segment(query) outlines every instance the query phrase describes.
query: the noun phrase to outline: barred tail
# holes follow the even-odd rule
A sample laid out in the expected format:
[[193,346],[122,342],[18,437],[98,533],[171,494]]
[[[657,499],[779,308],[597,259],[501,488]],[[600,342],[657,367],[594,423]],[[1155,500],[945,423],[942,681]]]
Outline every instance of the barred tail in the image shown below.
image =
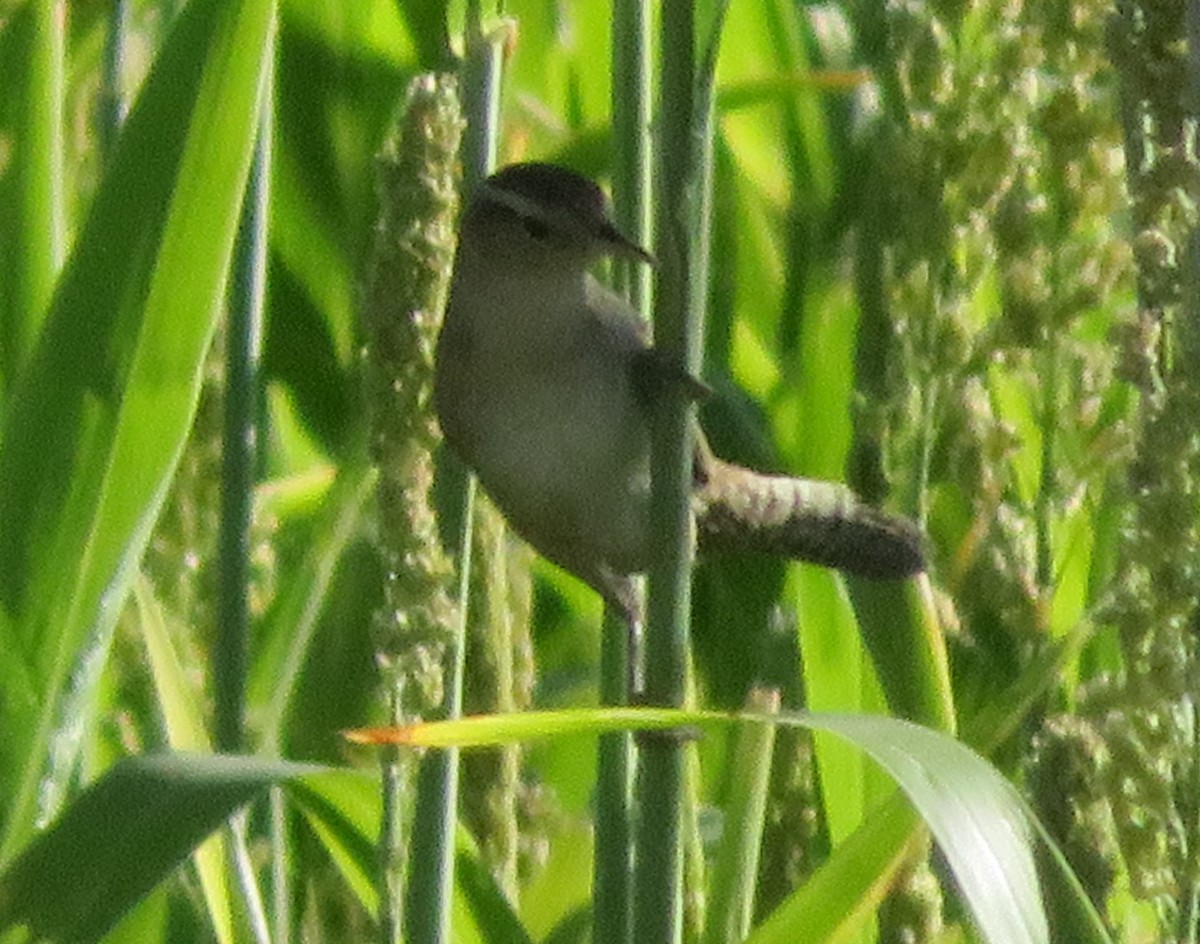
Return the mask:
[[910,576],[925,569],[922,534],[915,524],[860,502],[849,488],[837,483],[762,474],[716,460],[696,493],[698,538],[701,549],[751,551],[799,559],[872,579],[896,579]]

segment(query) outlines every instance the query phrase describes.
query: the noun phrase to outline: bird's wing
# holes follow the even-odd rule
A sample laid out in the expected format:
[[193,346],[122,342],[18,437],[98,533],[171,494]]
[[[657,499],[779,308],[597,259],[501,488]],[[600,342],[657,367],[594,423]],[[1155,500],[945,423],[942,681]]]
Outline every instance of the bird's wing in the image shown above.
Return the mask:
[[[653,347],[649,324],[639,317],[626,301],[597,282],[589,309],[604,329],[604,334],[631,352],[630,367],[633,389],[647,416],[653,404],[667,387],[681,384],[687,396],[698,401],[712,394],[712,389],[675,359],[660,349]],[[714,457],[698,421],[694,425],[695,454],[694,473],[696,484],[701,486],[707,479]]]

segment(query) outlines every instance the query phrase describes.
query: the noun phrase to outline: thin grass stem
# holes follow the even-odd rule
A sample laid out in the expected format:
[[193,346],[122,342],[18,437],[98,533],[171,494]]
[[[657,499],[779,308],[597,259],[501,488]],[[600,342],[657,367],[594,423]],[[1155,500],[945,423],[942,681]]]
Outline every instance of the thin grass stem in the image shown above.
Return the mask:
[[214,740],[217,751],[236,752],[243,749],[248,662],[250,552],[254,486],[258,464],[257,416],[261,393],[260,361],[263,339],[267,260],[266,255],[272,137],[271,78],[269,72],[261,107],[258,139],[250,172],[235,251],[226,337],[224,422],[221,479],[221,516],[219,528],[219,572],[216,637],[213,650]]
[[[615,213],[619,229],[640,246],[650,245],[651,144],[650,131],[651,94],[650,53],[651,42],[649,8],[645,0],[616,0],[613,11],[612,111],[613,115]],[[593,896],[593,940],[622,944],[630,939],[632,928],[631,867],[633,860],[632,787],[635,758],[632,737],[627,733],[601,736],[598,747]],[[606,606],[601,643],[600,696],[603,705],[627,705],[635,655],[631,640],[636,627],[628,626],[622,616]],[[646,314],[650,300],[651,272],[646,266],[623,262],[614,264],[614,283],[638,312]]]
[[[684,705],[689,634],[690,580],[693,540],[690,515],[692,410],[683,389],[666,390],[655,405],[652,426],[652,467],[651,550],[646,638],[645,699],[652,705],[679,706]],[[656,287],[654,338],[656,347],[692,370],[698,324],[691,306],[690,282],[693,245],[687,186],[694,179],[691,161],[695,55],[695,12],[691,4],[667,4],[662,8],[659,165],[657,228],[660,267]],[[643,738],[636,790],[639,813],[636,844],[633,939],[640,944],[677,944],[682,932],[682,816],[684,785],[683,744],[675,738]]]

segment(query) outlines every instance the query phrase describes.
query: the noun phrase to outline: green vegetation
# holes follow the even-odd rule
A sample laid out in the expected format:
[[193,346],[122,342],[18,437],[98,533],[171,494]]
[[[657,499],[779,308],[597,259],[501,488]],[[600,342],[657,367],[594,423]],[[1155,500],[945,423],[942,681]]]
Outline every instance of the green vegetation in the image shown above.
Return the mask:
[[[1200,74],[1184,0],[758,3],[671,5],[591,1],[490,4],[233,0],[0,1],[0,940],[202,941],[588,941],[632,941],[1197,942],[1200,938],[1200,671],[1197,612],[1200,387],[1196,132]],[[715,393],[699,409],[715,451],[749,465],[847,481],[868,499],[919,520],[929,535],[930,578],[879,585],[777,560],[701,560],[688,593],[677,572],[651,589],[650,691],[683,711],[585,709],[622,701],[624,636],[606,625],[595,595],[508,538],[494,511],[437,447],[428,407],[429,359],[453,241],[456,183],[524,158],[557,161],[607,182],[627,231],[676,232],[658,273],[611,273],[641,308],[707,314],[669,336],[693,352]],[[413,740],[465,751],[355,746],[340,732],[458,714],[498,715],[417,728]],[[636,780],[637,759],[672,782]]]

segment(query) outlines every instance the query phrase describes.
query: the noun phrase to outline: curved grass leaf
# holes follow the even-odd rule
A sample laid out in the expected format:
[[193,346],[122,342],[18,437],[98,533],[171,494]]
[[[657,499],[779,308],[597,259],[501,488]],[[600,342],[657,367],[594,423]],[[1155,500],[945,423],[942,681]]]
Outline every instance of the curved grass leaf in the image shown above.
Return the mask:
[[375,913],[380,903],[374,876],[379,862],[375,841],[379,828],[381,806],[378,776],[355,771],[331,771],[297,781],[289,787],[288,796],[322,844],[356,898],[368,912]]
[[872,581],[848,575],[845,579],[864,643],[870,653],[891,711],[894,715],[952,734],[957,730],[946,647],[933,599],[933,592],[928,576],[923,574],[911,580],[897,581]]
[[[401,743],[416,746],[481,746],[569,733],[604,733],[620,729],[657,730],[722,726],[742,720],[816,728],[846,739],[870,755],[897,782],[930,829],[946,857],[983,939],[993,944],[1048,944],[1050,937],[1033,855],[1029,818],[1017,792],[993,767],[963,744],[943,734],[889,717],[794,713],[779,715],[723,715],[707,712],[660,709],[595,709],[481,717],[351,733],[352,740],[369,743]],[[762,940],[813,940],[803,935],[805,916],[798,916],[796,926],[779,929],[786,937],[768,936]],[[907,827],[892,838],[906,843]]]
[[523,925],[493,875],[477,854],[465,849],[464,836],[461,832],[455,859],[455,884],[464,904],[469,904],[470,910],[486,944],[533,944],[533,938]]
[[965,901],[985,939],[993,944],[1049,943],[1049,932],[1033,858],[1030,825],[1018,793],[998,772],[963,744],[937,732],[903,721],[879,716],[807,716],[807,725],[832,732],[862,748],[895,779],[922,816],[950,865]]
[[98,939],[237,809],[269,785],[318,770],[315,766],[237,756],[161,754],[123,760],[84,792],[46,832],[37,837],[0,878],[0,930],[25,923],[35,934],[56,940],[85,941]]

